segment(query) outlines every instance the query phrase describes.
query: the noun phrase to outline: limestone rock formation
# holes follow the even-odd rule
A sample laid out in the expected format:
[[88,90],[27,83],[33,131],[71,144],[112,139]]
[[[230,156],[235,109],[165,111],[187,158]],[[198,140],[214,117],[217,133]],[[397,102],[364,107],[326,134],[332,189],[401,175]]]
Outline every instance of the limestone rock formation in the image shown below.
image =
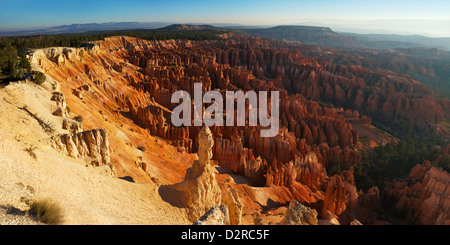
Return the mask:
[[197,225],[230,225],[229,213],[227,212],[229,211],[227,206],[223,204],[222,203],[219,207],[215,206],[213,207],[209,210],[202,216],[196,221],[192,224]]
[[64,96],[65,95],[59,92],[53,92],[52,95],[51,100],[56,102],[56,109],[54,110],[52,114],[56,116],[63,117],[68,117],[68,112],[66,106],[66,101]]
[[73,119],[67,118],[66,117],[63,121],[62,125],[62,129],[66,129],[67,130],[71,133],[78,133],[82,131],[83,131],[82,126],[80,122]]
[[230,224],[233,225],[238,225],[242,224],[242,215],[243,205],[240,200],[238,193],[235,189],[229,188],[228,188],[226,193],[224,197],[222,199],[222,203],[226,205],[228,207]]
[[450,189],[448,188],[450,185],[450,174],[443,170],[430,165],[430,161],[426,161],[421,165],[416,165],[411,171],[409,176],[411,183],[403,182],[397,182],[394,187],[394,188],[389,191],[389,195],[395,200],[395,208],[399,213],[404,215],[405,220],[409,223],[423,224],[426,225],[450,225]]
[[64,96],[65,95],[59,92],[53,92],[52,95],[51,100],[56,102],[56,105],[61,107],[66,108],[67,104],[66,106],[66,101]]
[[79,132],[81,133],[75,133],[58,135],[51,137],[50,142],[52,147],[58,151],[71,157],[81,159],[88,165],[97,167],[105,165],[109,166],[113,169],[113,165],[110,162],[110,156],[108,134],[106,130],[102,129],[94,129],[94,130]]
[[215,206],[219,206],[221,201],[221,191],[215,178],[215,170],[210,161],[212,157],[212,148],[214,143],[210,129],[206,126],[204,126],[198,136],[199,146],[198,155],[199,159],[194,161],[192,167],[187,170],[185,177],[183,181],[172,186],[180,195],[180,199],[183,204],[188,210],[188,219],[193,222],[210,209]]
[[290,202],[289,207],[286,213],[284,219],[279,223],[282,225],[318,225],[317,212],[316,210],[310,208],[305,206],[297,201],[294,200]]
[[324,198],[324,203],[322,213],[326,213],[328,211],[334,214],[339,215],[343,213],[344,211],[353,209],[357,203],[358,194],[354,185],[353,174],[351,171],[343,171],[342,175],[336,175],[332,176],[330,181],[326,185],[326,190]]

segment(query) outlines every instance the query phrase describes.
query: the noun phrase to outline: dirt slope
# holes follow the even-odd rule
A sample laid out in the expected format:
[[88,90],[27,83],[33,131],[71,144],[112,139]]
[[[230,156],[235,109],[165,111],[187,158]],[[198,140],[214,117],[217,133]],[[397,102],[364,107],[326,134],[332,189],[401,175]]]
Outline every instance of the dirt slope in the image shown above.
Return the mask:
[[[64,155],[51,148],[48,143],[48,139],[51,135],[64,132],[60,125],[63,118],[51,115],[53,103],[50,99],[51,93],[40,86],[32,84],[12,84],[0,90],[0,151],[0,210],[0,224],[35,224],[32,220],[6,214],[5,207],[13,207],[23,211],[27,209],[26,200],[48,198],[57,202],[62,208],[65,224],[186,224],[185,215],[183,210],[171,206],[162,200],[158,193],[158,185],[152,182],[146,183],[134,183],[115,177],[106,176],[93,167],[86,167],[84,162]],[[55,126],[56,130],[52,133],[45,132],[36,119],[24,110],[19,108],[25,106],[34,114]]]

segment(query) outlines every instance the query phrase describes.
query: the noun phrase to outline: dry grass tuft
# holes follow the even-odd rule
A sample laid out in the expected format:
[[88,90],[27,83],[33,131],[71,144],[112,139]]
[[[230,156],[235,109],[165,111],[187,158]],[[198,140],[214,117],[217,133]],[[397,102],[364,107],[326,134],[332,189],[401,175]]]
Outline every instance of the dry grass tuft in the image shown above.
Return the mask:
[[51,200],[47,199],[41,199],[39,200],[35,200],[31,202],[30,207],[30,208],[27,213],[31,215],[35,216],[38,221],[44,223],[51,225],[58,225],[62,223],[63,219],[62,210],[59,205],[55,202]]

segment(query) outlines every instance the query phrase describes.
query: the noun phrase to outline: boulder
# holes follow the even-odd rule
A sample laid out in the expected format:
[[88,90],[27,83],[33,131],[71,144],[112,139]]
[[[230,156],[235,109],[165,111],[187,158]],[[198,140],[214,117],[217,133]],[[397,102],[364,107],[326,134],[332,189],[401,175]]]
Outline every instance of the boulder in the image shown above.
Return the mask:
[[222,204],[219,207],[215,206],[213,207],[209,210],[202,216],[199,219],[192,224],[196,225],[230,225],[230,221],[229,217],[228,208],[226,205]]
[[289,207],[286,212],[285,216],[283,219],[280,223],[282,225],[318,225],[318,221],[317,216],[318,214],[316,210],[305,206],[299,202],[294,200],[290,202]]

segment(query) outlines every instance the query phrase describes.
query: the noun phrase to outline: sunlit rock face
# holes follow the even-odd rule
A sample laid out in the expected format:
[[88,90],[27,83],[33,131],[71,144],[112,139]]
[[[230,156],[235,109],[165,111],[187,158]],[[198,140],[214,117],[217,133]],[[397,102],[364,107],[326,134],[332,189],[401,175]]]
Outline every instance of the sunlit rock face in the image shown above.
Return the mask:
[[187,171],[183,182],[170,186],[177,191],[180,196],[179,198],[188,210],[188,219],[193,222],[197,220],[205,213],[212,208],[220,205],[221,199],[221,190],[215,178],[214,169],[210,161],[212,157],[212,148],[214,143],[211,132],[207,126],[204,126],[199,133],[199,148],[198,155],[199,159],[194,161],[193,165]]

